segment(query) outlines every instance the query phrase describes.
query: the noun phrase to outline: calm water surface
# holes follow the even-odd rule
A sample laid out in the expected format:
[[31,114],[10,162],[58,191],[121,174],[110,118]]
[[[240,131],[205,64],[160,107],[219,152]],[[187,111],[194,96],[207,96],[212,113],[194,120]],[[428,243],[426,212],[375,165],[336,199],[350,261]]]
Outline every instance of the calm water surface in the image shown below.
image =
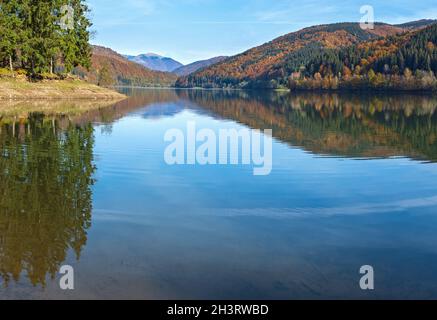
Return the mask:
[[[189,91],[125,89],[131,98],[115,105],[72,116],[7,113],[0,118],[0,298],[116,298],[193,299],[410,298],[437,298],[437,97],[411,96],[375,96],[204,91]],[[164,133],[171,128],[186,129],[187,121],[196,121],[199,128],[273,128],[273,170],[270,176],[253,176],[251,166],[168,166],[164,161]],[[365,292],[359,289],[359,269],[363,264],[375,267],[375,291]],[[66,292],[59,289],[59,267],[66,264],[73,265],[75,272],[75,290]]]

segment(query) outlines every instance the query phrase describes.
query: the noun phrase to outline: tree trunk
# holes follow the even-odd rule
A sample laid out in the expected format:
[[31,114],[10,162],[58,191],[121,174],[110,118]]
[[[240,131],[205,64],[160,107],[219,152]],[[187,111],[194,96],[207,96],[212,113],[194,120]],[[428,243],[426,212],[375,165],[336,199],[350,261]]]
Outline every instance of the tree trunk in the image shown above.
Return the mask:
[[31,71],[32,77],[34,76],[35,72],[35,66],[33,57],[32,56],[31,63]]
[[53,58],[51,58],[50,65],[50,74],[53,74],[53,70],[54,72],[53,67]]
[[9,55],[9,63],[10,71],[13,72],[14,71],[13,68],[12,55]]

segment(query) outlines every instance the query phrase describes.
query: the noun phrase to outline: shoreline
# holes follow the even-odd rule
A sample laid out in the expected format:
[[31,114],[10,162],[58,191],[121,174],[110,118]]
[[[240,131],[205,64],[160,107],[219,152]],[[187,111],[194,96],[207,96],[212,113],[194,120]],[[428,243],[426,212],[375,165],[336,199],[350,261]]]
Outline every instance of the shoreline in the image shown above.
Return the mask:
[[115,106],[124,101],[125,100],[107,100],[75,99],[77,100],[69,99],[46,100],[40,99],[36,99],[32,100],[0,100],[0,124],[10,120],[23,120],[33,113],[39,113],[51,117],[65,116],[69,118],[71,117],[75,117],[97,110],[103,110],[109,107]]
[[387,90],[367,89],[305,89],[261,88],[213,88],[191,87],[183,88],[185,87],[152,87],[130,86],[114,86],[114,88],[127,89],[131,88],[133,89],[156,90],[164,90],[187,91],[216,91],[255,92],[266,92],[287,93],[291,94],[300,93],[298,94],[304,93],[335,94],[359,94],[388,95],[420,95],[433,96],[437,94],[437,90],[395,90],[391,89]]
[[32,82],[22,79],[0,78],[0,101],[26,101],[45,100],[49,101],[58,100],[64,101],[73,100],[95,100],[120,101],[127,98],[127,96],[111,89],[105,88],[79,80],[47,80],[36,82]]
[[314,89],[295,88],[291,89],[285,88],[261,88],[263,87],[255,88],[214,88],[192,87],[168,87],[172,89],[185,90],[189,90],[222,91],[254,91],[287,92],[291,93],[295,92],[299,92],[330,93],[341,93],[345,92],[350,93],[407,93],[430,94],[437,94],[437,88],[429,90],[423,89],[383,89],[369,88],[351,89],[347,88],[331,89],[314,88]]

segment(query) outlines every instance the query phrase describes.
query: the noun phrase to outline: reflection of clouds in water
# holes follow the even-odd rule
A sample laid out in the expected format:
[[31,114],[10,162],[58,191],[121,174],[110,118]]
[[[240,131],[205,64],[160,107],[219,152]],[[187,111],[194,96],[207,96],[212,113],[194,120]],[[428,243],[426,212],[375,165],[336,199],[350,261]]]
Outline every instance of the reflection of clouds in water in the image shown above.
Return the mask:
[[159,120],[160,119],[170,117],[174,117],[185,109],[183,105],[176,103],[157,103],[159,104],[154,104],[147,106],[147,107],[134,112],[133,115],[139,115],[144,118],[147,119]]
[[[350,215],[357,215],[381,213],[389,213],[402,212],[411,209],[423,208],[437,206],[437,196],[431,197],[419,198],[389,202],[384,204],[379,204],[359,205],[355,206],[315,208],[308,207],[294,208],[200,208],[196,209],[194,214],[202,213],[209,216],[223,216],[227,217],[250,216],[254,216],[270,218],[287,218],[304,217],[327,216]],[[141,216],[144,217],[151,213],[137,212],[134,213],[120,210],[102,209],[94,209],[92,213],[96,214],[95,219],[104,220],[131,221],[139,222],[135,219]]]
[[220,210],[221,213],[227,216],[259,216],[275,218],[322,216],[351,215],[356,215],[380,213],[388,213],[401,212],[406,210],[413,209],[437,206],[437,196],[396,201],[381,204],[375,204],[340,207],[312,208],[283,208],[239,209],[230,209]]

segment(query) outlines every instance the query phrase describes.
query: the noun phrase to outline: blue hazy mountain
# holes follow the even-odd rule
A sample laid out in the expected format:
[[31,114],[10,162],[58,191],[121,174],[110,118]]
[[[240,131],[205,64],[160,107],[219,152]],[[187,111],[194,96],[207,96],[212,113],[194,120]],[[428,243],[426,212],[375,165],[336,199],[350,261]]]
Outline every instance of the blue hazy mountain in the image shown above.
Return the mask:
[[131,61],[135,62],[144,66],[151,70],[167,72],[171,72],[183,66],[183,64],[173,59],[168,57],[164,57],[156,54],[150,53],[145,54],[141,54],[137,56],[125,55],[125,57]]

